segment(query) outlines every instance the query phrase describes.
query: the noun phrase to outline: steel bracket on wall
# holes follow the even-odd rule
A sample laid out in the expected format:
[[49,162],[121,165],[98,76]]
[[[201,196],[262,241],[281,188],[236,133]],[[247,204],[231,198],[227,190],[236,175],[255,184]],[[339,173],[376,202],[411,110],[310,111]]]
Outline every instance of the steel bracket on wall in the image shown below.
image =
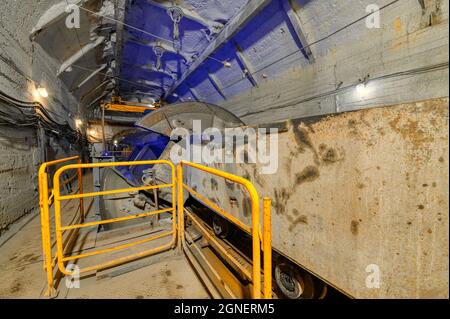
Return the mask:
[[297,4],[296,4],[294,0],[282,0],[282,5],[285,10],[291,24],[295,32],[294,36],[296,37],[302,47],[302,51],[305,56],[310,62],[314,62],[314,58],[313,54],[308,45],[308,42],[305,34],[304,34],[302,25],[299,14],[299,8]]

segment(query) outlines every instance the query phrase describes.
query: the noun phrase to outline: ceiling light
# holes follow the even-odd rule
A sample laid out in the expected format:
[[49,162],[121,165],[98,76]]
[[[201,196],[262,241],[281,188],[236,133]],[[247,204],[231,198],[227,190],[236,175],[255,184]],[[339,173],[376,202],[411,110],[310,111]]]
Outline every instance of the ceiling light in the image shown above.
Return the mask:
[[76,119],[75,122],[76,127],[79,128],[82,126],[83,122],[81,119]]
[[223,64],[225,67],[230,68],[232,67],[231,63],[227,61],[224,61]]
[[44,98],[47,98],[49,95],[47,89],[45,87],[39,86],[36,90],[39,95],[40,96]]
[[36,88],[33,90],[33,94],[32,92],[34,100],[38,100],[40,99],[40,95]]

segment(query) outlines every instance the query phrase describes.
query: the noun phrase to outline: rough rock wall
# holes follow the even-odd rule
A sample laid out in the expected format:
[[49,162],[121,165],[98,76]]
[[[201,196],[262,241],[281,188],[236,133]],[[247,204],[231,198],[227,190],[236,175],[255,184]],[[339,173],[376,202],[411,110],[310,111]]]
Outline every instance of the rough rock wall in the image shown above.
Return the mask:
[[33,130],[18,130],[10,128],[4,128],[0,127],[0,234],[7,226],[15,221],[35,208],[37,203],[37,194],[36,190],[37,180],[36,168],[38,163],[38,154],[36,146],[36,137]]
[[[52,0],[39,1],[29,0],[21,1],[9,0],[3,0],[0,4],[0,90],[18,99],[28,101],[37,100],[33,95],[35,83],[44,85],[48,90],[50,94],[48,98],[39,100],[55,117],[59,121],[69,120],[69,116],[78,112],[77,102],[55,76],[57,66],[55,62],[47,56],[39,46],[32,44],[29,38],[30,32],[42,13],[49,7],[59,1]],[[0,233],[12,223],[37,207],[37,182],[36,173],[41,159],[37,148],[36,130],[13,127],[0,127]],[[48,157],[61,157],[74,151],[65,142],[52,139],[48,141]],[[0,109],[4,107],[0,103]]]

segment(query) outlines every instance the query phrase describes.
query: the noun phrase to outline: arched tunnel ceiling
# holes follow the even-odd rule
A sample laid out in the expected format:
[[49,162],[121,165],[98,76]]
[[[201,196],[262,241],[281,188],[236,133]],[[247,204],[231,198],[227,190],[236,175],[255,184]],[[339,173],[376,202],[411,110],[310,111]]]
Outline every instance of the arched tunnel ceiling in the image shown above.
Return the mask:
[[[115,84],[113,76],[113,70],[115,62],[115,35],[116,23],[106,17],[114,14],[114,4],[110,1],[84,0],[60,0],[58,1],[47,1],[43,5],[46,9],[31,32],[31,39],[45,50],[49,56],[53,58],[58,66],[56,73],[74,96],[79,100],[81,105],[88,106],[93,102],[97,101],[99,96],[106,96],[113,88]],[[79,27],[67,28],[67,21],[73,21],[70,16],[73,12],[67,9],[69,4],[82,7],[79,11]]]
[[[47,1],[48,5],[32,32],[31,36],[60,66],[56,72],[84,107],[96,107],[102,100],[109,99],[114,93],[127,101],[150,102],[157,98],[171,103],[182,101],[203,101],[211,103],[218,103],[255,86],[263,79],[271,78],[295,65],[300,66],[313,62],[314,58],[309,48],[302,49],[308,45],[302,24],[301,11],[307,7],[308,33],[317,32],[310,27],[315,24],[326,34],[327,25],[319,25],[320,20],[313,21],[311,14],[322,14],[337,1],[299,0],[180,0],[175,1],[157,0],[57,0]],[[74,4],[80,8],[81,21],[80,28],[66,28],[67,4]]]
[[[281,58],[288,52],[296,51],[303,46],[302,41],[296,33],[294,23],[288,13],[298,6],[298,2],[294,0],[229,0],[223,1],[211,0],[207,1],[191,0],[170,1],[154,0],[135,0],[126,5],[125,23],[146,31],[146,33],[126,26],[123,36],[123,56],[120,65],[120,77],[131,81],[120,83],[120,91],[123,96],[130,97],[136,96],[136,88],[132,82],[138,82],[146,85],[139,88],[140,93],[145,92],[157,98],[164,98],[169,102],[197,100],[213,103],[217,103],[258,84],[259,78],[273,76],[287,68],[294,59],[287,59],[283,64],[252,75],[257,70],[268,65]],[[169,14],[172,7],[181,9],[182,17],[179,23],[179,39],[174,34],[174,23]],[[160,64],[154,50],[160,46],[163,52]],[[300,52],[303,61],[298,61],[298,56],[294,57],[297,63],[308,63],[308,55],[303,56]],[[223,62],[228,62],[226,67]]]

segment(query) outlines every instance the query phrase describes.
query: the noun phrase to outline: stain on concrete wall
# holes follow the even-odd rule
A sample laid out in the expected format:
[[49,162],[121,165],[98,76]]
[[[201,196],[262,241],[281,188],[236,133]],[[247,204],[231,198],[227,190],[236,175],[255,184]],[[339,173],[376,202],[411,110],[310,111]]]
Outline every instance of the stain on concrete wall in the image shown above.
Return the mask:
[[[449,201],[448,168],[448,98],[348,112],[334,115],[287,121],[289,131],[279,134],[279,168],[276,174],[255,176],[256,165],[236,165],[227,171],[248,178],[256,187],[261,198],[265,196],[272,198],[273,245],[276,249],[325,280],[358,298],[448,298],[449,269],[448,256],[449,247],[448,218]],[[381,285],[379,289],[371,289],[366,286],[366,266],[377,264],[381,271]],[[250,216],[225,200],[218,205],[251,226]],[[228,187],[218,178],[218,193],[227,198]],[[246,196],[241,191],[232,195],[241,203]],[[207,195],[211,190],[200,185],[197,192]]]

